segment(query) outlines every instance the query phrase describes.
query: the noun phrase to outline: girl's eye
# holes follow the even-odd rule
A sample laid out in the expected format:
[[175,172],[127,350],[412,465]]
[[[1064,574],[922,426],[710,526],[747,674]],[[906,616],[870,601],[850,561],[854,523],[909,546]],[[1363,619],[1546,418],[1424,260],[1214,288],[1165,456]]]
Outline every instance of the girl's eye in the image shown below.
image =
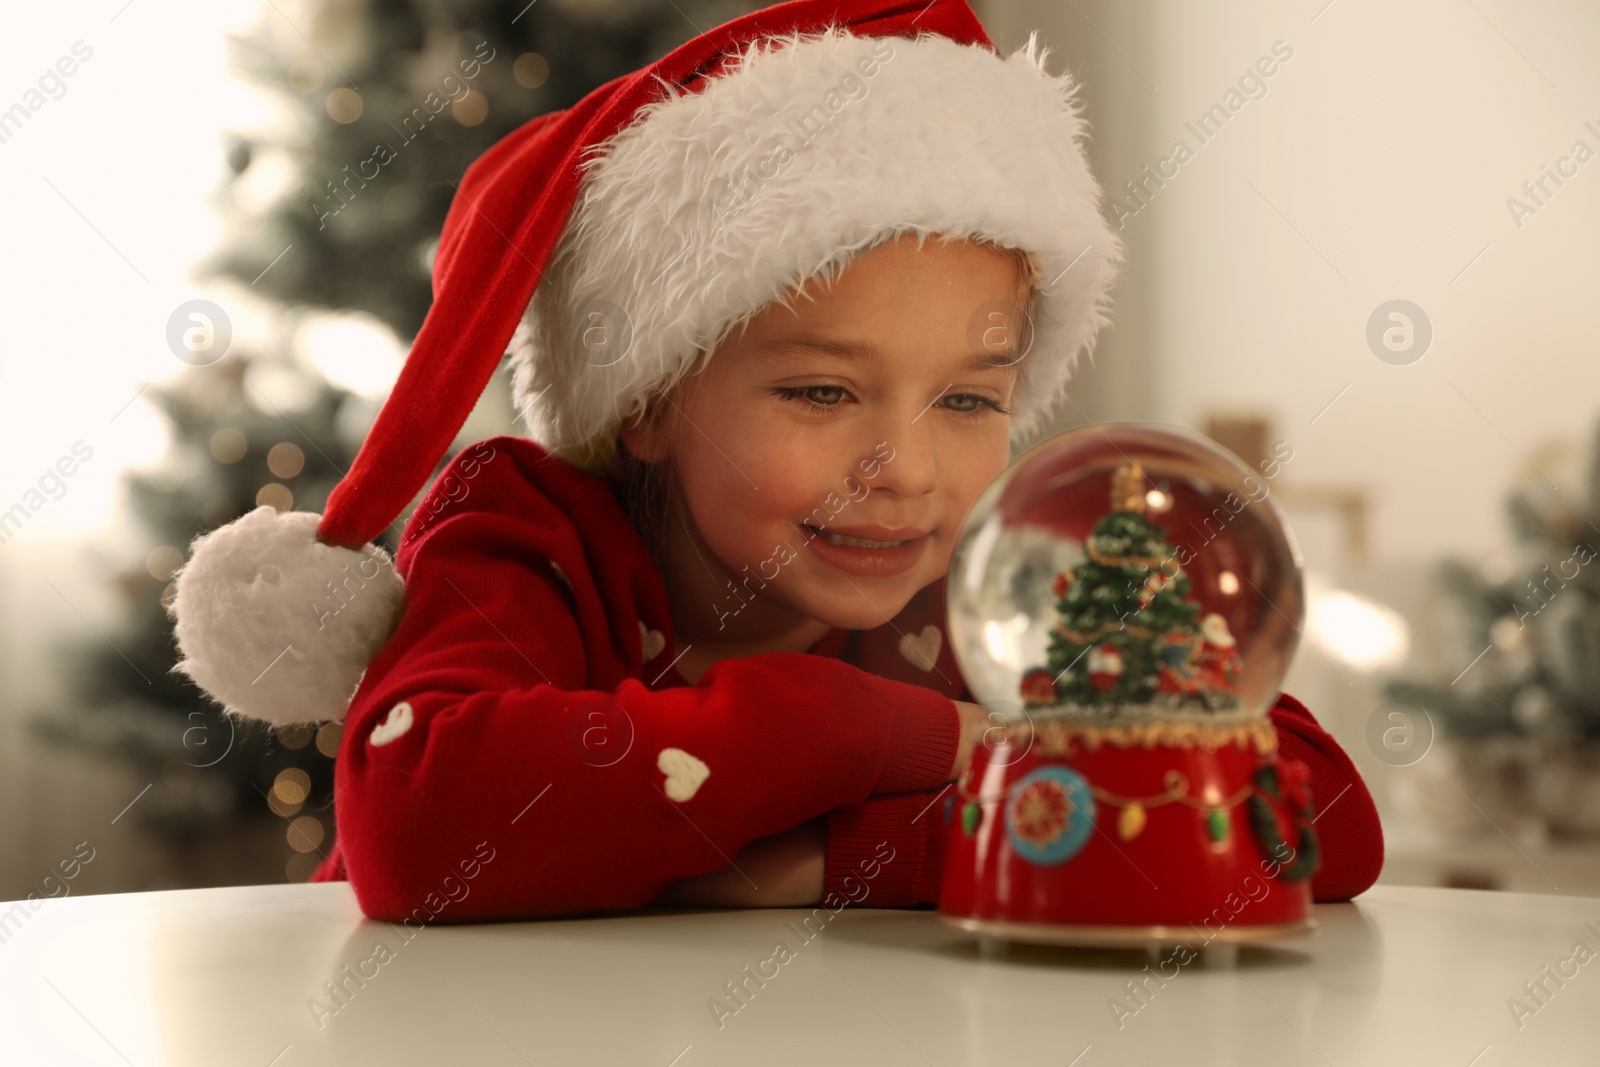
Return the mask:
[[838,411],[839,403],[848,393],[843,387],[831,385],[815,385],[798,387],[781,387],[773,390],[781,399],[789,401],[801,401],[805,409],[825,414],[834,414]]
[[989,410],[1002,414],[1010,415],[1012,411],[999,403],[977,394],[949,394],[942,399],[955,401],[965,404],[971,401],[971,406],[953,407],[949,409],[958,414],[977,416],[987,414]]

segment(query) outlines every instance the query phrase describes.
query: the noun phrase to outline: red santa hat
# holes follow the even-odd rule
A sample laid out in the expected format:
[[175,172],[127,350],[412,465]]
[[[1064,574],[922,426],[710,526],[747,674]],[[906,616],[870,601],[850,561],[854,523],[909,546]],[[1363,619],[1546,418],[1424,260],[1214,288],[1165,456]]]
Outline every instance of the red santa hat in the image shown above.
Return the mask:
[[[1038,275],[1031,349],[1020,370],[1011,432],[1019,445],[1045,425],[1062,400],[1073,367],[1109,316],[1109,291],[1122,250],[1100,210],[1101,192],[1082,151],[1087,132],[1070,75],[1049,75],[1036,35],[1009,57],[999,53],[964,0],[791,0],[720,25],[637,72],[604,84],[570,108],[538,117],[495,144],[465,172],[445,222],[433,270],[435,299],[389,398],[322,516],[262,507],[196,540],[178,576],[171,606],[183,672],[231,712],[279,723],[341,718],[364,670],[397,622],[404,587],[384,551],[371,543],[421,492],[508,349],[512,356],[514,398],[535,439],[558,456],[594,470],[605,462],[625,413],[699,369],[729,330],[793,288],[898,232],[981,239],[1029,252]],[[357,594],[332,618],[324,607],[329,583]]]

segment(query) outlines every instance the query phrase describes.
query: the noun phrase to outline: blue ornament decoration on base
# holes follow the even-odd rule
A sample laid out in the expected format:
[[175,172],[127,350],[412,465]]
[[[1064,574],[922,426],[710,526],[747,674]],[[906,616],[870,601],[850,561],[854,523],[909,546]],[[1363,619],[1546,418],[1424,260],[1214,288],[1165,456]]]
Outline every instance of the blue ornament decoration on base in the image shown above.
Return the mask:
[[1018,781],[1011,791],[1005,811],[1005,823],[1009,842],[1013,850],[1025,860],[1043,866],[1058,864],[1069,860],[1080,852],[1093,832],[1096,804],[1089,783],[1082,774],[1066,766],[1054,765],[1037,769]]

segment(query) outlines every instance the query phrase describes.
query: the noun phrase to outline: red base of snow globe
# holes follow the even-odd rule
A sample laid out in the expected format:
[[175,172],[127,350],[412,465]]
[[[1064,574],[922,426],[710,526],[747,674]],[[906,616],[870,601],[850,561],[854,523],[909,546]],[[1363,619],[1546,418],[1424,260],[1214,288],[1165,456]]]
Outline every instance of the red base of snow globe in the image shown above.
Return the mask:
[[1297,935],[1312,929],[1309,875],[1318,863],[1303,764],[1278,757],[1273,726],[1260,719],[1231,726],[1164,722],[1103,727],[1048,719],[1010,732],[1000,743],[981,747],[944,806],[949,842],[938,919],[967,931],[1008,940],[1129,947],[1178,941],[1235,942]]

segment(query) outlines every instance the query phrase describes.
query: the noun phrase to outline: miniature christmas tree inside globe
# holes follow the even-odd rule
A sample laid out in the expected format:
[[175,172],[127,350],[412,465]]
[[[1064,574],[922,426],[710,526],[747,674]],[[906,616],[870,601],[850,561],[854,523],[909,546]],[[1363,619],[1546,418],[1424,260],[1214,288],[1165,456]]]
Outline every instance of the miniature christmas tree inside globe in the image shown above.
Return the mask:
[[1221,446],[1178,426],[1114,422],[1067,431],[1042,441],[1016,458],[973,504],[957,542],[947,582],[949,628],[954,653],[974,698],[1013,722],[1053,717],[1104,723],[1167,720],[1230,723],[1262,716],[1274,702],[1296,648],[1304,614],[1301,556],[1269,486],[1275,460],[1254,472]]

